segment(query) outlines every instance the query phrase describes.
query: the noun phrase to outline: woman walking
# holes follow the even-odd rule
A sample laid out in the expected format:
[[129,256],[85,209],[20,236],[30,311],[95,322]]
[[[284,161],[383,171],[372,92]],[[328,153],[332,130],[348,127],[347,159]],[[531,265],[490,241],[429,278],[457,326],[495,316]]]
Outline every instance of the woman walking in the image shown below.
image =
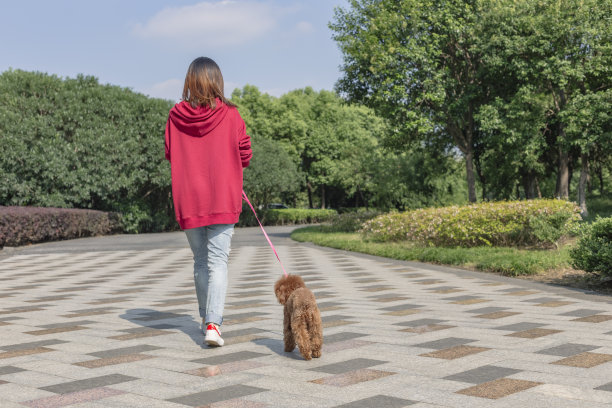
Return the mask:
[[189,66],[185,80],[181,102],[175,105],[170,111],[165,133],[165,157],[171,162],[172,192],[176,218],[181,228],[186,234],[194,259],[194,280],[206,344],[213,346],[222,346],[224,342],[221,336],[220,327],[223,321],[223,313],[228,282],[227,265],[234,225],[238,220],[242,207],[242,169],[248,166],[252,156],[250,137],[246,134],[245,125],[235,105],[225,98],[223,78],[218,66],[211,58],[201,57],[194,60]]

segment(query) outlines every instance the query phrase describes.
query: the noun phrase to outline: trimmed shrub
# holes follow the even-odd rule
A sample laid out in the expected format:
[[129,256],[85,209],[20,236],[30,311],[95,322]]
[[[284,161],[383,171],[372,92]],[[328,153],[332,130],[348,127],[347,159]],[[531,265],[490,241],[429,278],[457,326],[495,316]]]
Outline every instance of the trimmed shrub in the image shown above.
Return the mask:
[[585,226],[576,247],[569,252],[572,259],[572,266],[585,271],[598,274],[607,280],[612,280],[612,217],[598,219],[590,225]]
[[76,238],[97,235],[102,235],[120,232],[122,229],[119,214],[91,210],[30,207],[0,206],[0,248],[4,246],[19,246],[27,244]]
[[331,225],[328,229],[328,231],[339,232],[355,232],[361,229],[364,222],[374,218],[382,214],[382,212],[378,210],[360,210],[362,211],[346,212],[338,215],[333,218]]
[[366,239],[383,242],[396,241],[409,241],[428,246],[464,247],[485,246],[533,246],[548,247],[555,243],[562,237],[575,231],[580,220],[580,208],[573,203],[561,200],[529,200],[473,204],[474,205],[423,209],[401,213],[385,214],[366,222],[361,231]]
[[[332,220],[337,214],[336,210],[322,209],[267,209],[265,210],[257,210],[257,214],[263,225],[280,225],[303,224],[326,222]],[[258,224],[250,208],[244,207],[241,215],[238,226],[242,227],[249,226],[257,226]]]

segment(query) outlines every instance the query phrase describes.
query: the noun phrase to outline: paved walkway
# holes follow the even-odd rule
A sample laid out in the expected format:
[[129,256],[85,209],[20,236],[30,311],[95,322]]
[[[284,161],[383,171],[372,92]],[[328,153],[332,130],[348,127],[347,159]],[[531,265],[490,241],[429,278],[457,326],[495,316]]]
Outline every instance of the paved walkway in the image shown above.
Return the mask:
[[288,239],[288,228],[271,228],[272,236],[289,271],[302,275],[315,294],[325,322],[323,357],[305,362],[297,351],[284,353],[282,341],[282,310],[273,296],[272,284],[281,273],[274,257],[257,229],[237,229],[231,255],[230,280],[223,333],[227,346],[214,349],[203,346],[193,286],[191,253],[182,233],[108,237],[39,245],[20,250],[0,250],[0,407],[200,407],[570,407],[612,407],[612,299],[528,282],[420,264],[394,261],[295,243]]

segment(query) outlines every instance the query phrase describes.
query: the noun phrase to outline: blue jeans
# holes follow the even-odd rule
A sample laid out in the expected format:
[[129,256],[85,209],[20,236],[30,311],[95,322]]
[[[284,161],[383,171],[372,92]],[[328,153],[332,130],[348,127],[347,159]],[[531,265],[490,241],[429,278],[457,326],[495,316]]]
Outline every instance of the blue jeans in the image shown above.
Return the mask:
[[200,316],[208,323],[222,324],[225,299],[228,283],[228,271],[227,267],[231,241],[234,229],[234,224],[217,224],[184,230],[188,240],[194,256],[194,278]]

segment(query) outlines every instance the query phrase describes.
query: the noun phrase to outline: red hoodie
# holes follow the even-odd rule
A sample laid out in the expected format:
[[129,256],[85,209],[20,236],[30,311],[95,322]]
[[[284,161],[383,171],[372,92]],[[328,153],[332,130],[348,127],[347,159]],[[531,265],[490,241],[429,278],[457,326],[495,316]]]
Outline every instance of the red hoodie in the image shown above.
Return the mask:
[[176,218],[182,230],[215,224],[229,224],[238,222],[242,207],[242,167],[247,167],[252,156],[250,137],[246,134],[244,122],[235,107],[230,107],[217,99],[217,107],[213,110],[207,106],[194,108],[185,101],[176,104],[170,111],[165,133],[165,155],[171,164],[172,190]]

